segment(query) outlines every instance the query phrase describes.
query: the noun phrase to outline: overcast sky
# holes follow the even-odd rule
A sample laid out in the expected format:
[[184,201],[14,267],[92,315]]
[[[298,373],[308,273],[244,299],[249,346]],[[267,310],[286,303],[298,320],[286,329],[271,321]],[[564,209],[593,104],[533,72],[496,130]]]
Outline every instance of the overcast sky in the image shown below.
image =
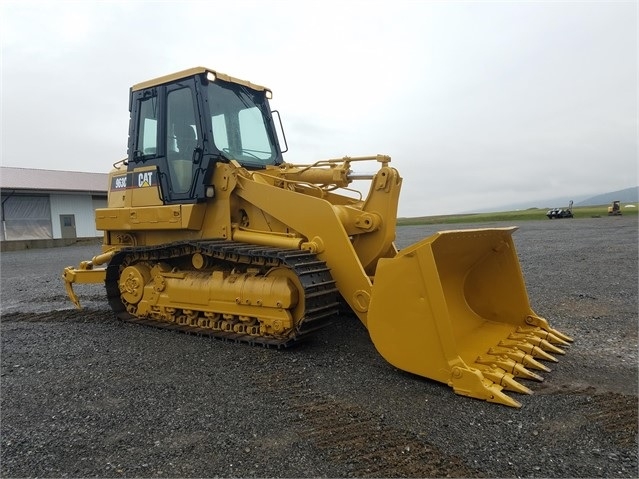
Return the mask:
[[577,197],[637,186],[638,85],[638,5],[636,1],[375,1],[185,1],[55,1],[37,2],[4,0],[0,5],[2,53],[2,166],[106,173],[116,161],[126,156],[129,87],[135,83],[194,66],[205,66],[273,89],[272,107],[281,112],[289,146],[285,160],[297,163],[337,157],[388,154],[404,178],[399,215],[406,216],[446,214],[526,202],[532,207],[566,206],[538,204],[546,198]]

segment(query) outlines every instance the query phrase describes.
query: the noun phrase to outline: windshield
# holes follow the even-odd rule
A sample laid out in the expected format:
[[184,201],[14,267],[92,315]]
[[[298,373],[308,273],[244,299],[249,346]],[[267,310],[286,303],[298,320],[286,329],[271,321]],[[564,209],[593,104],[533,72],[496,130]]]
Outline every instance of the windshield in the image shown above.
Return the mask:
[[256,91],[234,83],[217,80],[208,84],[208,101],[211,117],[211,123],[214,143],[216,147],[226,158],[236,160],[246,167],[261,167],[278,163],[280,158],[270,120],[270,111],[263,91]]

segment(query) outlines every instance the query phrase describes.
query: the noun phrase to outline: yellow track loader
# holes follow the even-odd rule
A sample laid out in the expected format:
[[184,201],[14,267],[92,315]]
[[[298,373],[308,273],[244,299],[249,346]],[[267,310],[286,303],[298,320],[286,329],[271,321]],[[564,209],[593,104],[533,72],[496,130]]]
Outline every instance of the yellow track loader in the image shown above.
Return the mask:
[[[302,164],[284,163],[278,135],[283,137],[279,116],[269,108],[270,89],[207,68],[197,67],[135,85],[130,90],[130,122],[127,158],[115,164],[109,175],[108,206],[95,211],[96,228],[104,232],[102,253],[62,272],[67,292],[76,307],[81,307],[73,283],[104,283],[108,302],[119,319],[278,348],[295,344],[338,319],[345,303],[362,322],[380,354],[397,368],[448,384],[459,394],[516,407],[521,405],[504,392],[531,393],[519,379],[542,380],[537,371],[549,371],[544,362],[552,361],[572,339],[554,329],[531,309],[513,241],[514,227],[440,232],[398,252],[394,243],[397,208],[402,179],[387,156],[347,157]],[[352,168],[363,162],[377,164],[376,174],[355,175]],[[371,181],[367,196],[348,187],[357,178]]]

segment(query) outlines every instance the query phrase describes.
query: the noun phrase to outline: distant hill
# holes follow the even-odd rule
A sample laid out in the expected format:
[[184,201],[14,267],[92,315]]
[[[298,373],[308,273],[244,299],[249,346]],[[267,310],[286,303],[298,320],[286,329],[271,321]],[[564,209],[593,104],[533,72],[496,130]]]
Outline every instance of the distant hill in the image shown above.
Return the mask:
[[621,190],[599,194],[593,196],[587,195],[563,196],[564,197],[549,198],[545,200],[539,200],[516,203],[483,209],[463,212],[461,214],[506,211],[521,210],[531,208],[546,208],[567,207],[570,201],[574,200],[574,206],[596,206],[609,204],[613,201],[619,200],[622,204],[627,203],[635,203],[639,202],[639,185]]
[[575,204],[578,206],[592,206],[608,204],[618,200],[622,203],[634,203],[639,202],[639,186],[632,187],[607,193],[600,194],[581,201]]

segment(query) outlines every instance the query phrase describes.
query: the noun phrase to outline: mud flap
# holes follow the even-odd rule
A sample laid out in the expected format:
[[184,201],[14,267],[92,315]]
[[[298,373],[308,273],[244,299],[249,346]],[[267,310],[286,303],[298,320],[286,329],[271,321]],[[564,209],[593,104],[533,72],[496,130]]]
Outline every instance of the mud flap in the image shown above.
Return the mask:
[[380,354],[389,362],[400,369],[448,384],[459,394],[516,407],[522,406],[502,390],[530,394],[530,390],[518,382],[519,379],[544,380],[531,369],[546,371],[551,370],[539,360],[556,361],[554,354],[565,354],[560,346],[568,345],[572,339],[550,327],[545,319],[538,317],[531,308],[512,237],[516,227],[451,231],[440,232],[400,251],[396,257],[379,260],[374,280],[367,324],[370,336]]

